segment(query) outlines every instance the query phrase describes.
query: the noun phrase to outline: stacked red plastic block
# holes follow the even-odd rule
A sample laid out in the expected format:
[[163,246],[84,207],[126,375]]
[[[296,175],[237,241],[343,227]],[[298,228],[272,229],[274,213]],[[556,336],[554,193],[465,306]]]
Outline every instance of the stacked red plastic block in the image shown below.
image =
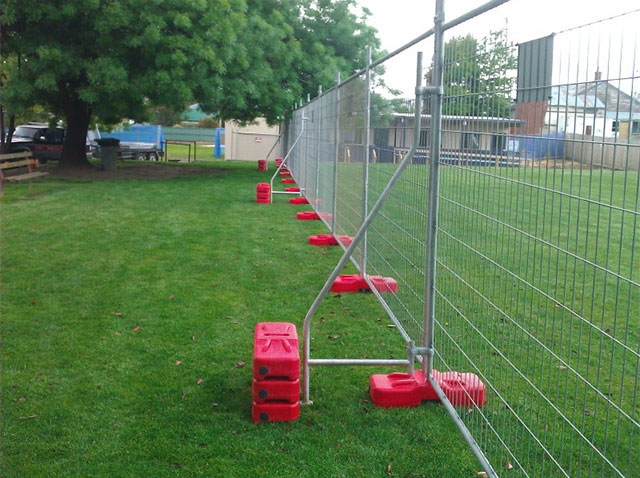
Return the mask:
[[258,160],[258,171],[266,171],[267,169],[267,165],[266,160]]
[[286,190],[284,191],[289,192],[300,192],[300,188],[298,187],[288,187],[284,189]]
[[275,158],[275,162],[277,167],[279,167],[282,162],[282,158]]
[[291,178],[285,178],[280,181],[284,184],[295,184],[295,180]]
[[256,202],[259,203],[268,204],[270,201],[270,185],[267,183],[258,183],[256,187]]
[[297,205],[304,204],[308,204],[308,200],[306,198],[302,197],[295,197],[290,199],[289,198],[289,203]]
[[293,421],[299,417],[299,374],[300,366],[297,331],[294,324],[283,322],[263,322],[256,325],[254,333],[253,377],[252,390],[252,422],[271,421]]

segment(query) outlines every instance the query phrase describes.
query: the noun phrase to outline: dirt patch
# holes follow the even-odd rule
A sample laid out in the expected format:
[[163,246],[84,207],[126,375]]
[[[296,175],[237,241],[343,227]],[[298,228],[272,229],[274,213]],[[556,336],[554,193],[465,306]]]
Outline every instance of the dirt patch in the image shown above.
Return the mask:
[[42,171],[47,171],[51,178],[100,180],[101,179],[132,179],[163,180],[175,178],[215,175],[223,174],[230,170],[193,165],[172,165],[160,163],[138,163],[134,164],[119,165],[115,171],[105,171],[97,167],[75,170],[59,169],[56,164],[46,164],[41,167]]

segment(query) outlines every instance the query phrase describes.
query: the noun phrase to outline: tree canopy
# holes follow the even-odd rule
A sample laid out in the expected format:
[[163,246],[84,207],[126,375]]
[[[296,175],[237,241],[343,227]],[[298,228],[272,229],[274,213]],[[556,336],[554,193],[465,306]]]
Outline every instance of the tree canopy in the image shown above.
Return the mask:
[[36,0],[4,0],[1,11],[2,41],[3,107],[12,113],[38,104],[66,122],[67,131],[63,153],[63,165],[87,165],[84,147],[89,122],[116,123],[125,118],[145,121],[151,105],[181,111],[189,102],[198,102],[203,110],[225,120],[249,121],[261,116],[274,124],[288,111],[295,100],[314,93],[319,85],[331,86],[336,70],[348,75],[365,64],[365,45],[380,48],[375,29],[366,24],[368,10],[359,10],[356,0],[62,0],[55,2],[43,2]]
[[507,40],[505,29],[492,33],[485,39],[479,40],[470,35],[452,38],[445,43],[445,61],[443,73],[444,81],[444,92],[443,113],[453,115],[508,117],[512,91],[516,77],[508,72],[517,67],[517,60]]

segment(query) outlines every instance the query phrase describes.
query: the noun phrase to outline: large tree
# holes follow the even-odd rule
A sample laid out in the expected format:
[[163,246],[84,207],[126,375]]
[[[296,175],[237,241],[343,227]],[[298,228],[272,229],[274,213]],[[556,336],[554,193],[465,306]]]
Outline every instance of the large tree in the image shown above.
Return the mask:
[[64,119],[67,128],[61,166],[88,166],[84,147],[87,128],[92,121],[114,123],[126,118],[141,120],[148,116],[149,106],[166,107],[180,111],[188,102],[198,102],[205,111],[217,114],[219,118],[249,121],[263,115],[270,122],[278,121],[296,99],[316,91],[318,83],[329,86],[337,69],[347,74],[364,65],[364,45],[379,47],[374,30],[365,24],[367,13],[356,14],[356,0],[62,0],[53,3],[35,0],[3,0],[1,14],[3,57],[22,58],[20,72],[8,71],[4,88],[23,106],[42,104],[56,116]]

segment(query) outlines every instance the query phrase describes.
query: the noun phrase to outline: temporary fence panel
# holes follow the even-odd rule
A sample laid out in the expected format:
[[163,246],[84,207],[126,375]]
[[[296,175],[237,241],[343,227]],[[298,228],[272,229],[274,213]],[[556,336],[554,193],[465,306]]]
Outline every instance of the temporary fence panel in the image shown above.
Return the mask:
[[[640,477],[640,403],[638,399],[640,359],[640,183],[638,138],[640,134],[640,54],[634,26],[640,21],[639,11],[513,45],[502,30],[481,40],[466,34],[473,17],[504,2],[494,0],[455,20],[442,22],[443,1],[438,1],[434,28],[294,111],[285,126],[289,169],[333,234],[354,236],[360,243],[349,246],[305,318],[303,401],[309,401],[309,367],[321,365],[412,365],[417,359],[489,476]],[[363,274],[390,276],[398,282],[398,293],[374,293],[408,345],[409,360],[314,359],[309,356],[310,323],[333,278],[349,258]],[[435,53],[432,63],[418,69],[415,100],[393,95],[383,85],[384,75],[417,49]],[[477,375],[486,387],[487,403],[477,403],[460,388],[459,397],[442,394],[434,378],[438,372],[470,372]],[[453,407],[460,401],[471,402],[472,407]]]

